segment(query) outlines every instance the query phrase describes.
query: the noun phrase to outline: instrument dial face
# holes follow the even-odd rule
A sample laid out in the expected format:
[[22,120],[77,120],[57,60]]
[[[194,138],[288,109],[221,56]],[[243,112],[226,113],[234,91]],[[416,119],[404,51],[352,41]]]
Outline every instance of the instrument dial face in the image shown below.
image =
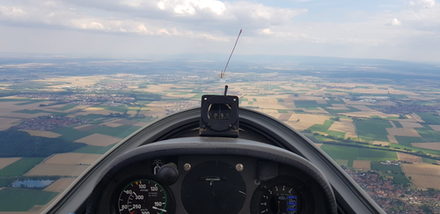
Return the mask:
[[186,211],[191,214],[236,214],[242,209],[246,196],[246,186],[244,181],[239,172],[230,164],[218,161],[209,161],[194,167],[186,176],[182,185],[182,193],[181,195],[183,204]]
[[300,196],[297,191],[294,185],[284,182],[276,183],[278,182],[270,182],[261,185],[254,194],[253,199],[252,213],[267,214],[295,214],[300,213]]
[[120,193],[118,199],[118,209],[120,214],[164,214],[171,213],[170,207],[170,203],[171,199],[166,189],[160,184],[155,181],[150,179],[143,178],[132,181],[123,188]]

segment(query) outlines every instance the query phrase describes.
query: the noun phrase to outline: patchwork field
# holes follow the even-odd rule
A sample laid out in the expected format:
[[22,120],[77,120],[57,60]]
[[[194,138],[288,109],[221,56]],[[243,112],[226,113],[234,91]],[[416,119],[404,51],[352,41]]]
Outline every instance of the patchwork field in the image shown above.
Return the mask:
[[396,136],[403,136],[416,137],[420,137],[419,133],[414,129],[412,128],[386,128],[386,129],[389,134],[389,135]]
[[15,158],[0,158],[0,170],[13,163],[21,159],[22,158],[17,157]]
[[22,158],[12,163],[0,170],[0,176],[20,176],[24,174],[30,170],[43,160],[43,158]]
[[42,163],[37,165],[24,175],[29,176],[78,176],[89,167],[89,165],[67,164],[50,164]]
[[[26,201],[23,205],[7,200],[8,204],[0,199],[0,212],[7,210],[27,213],[39,213],[41,206],[67,187],[83,172],[106,152],[111,149],[127,136],[153,121],[174,113],[199,106],[201,94],[221,94],[225,83],[212,80],[205,70],[183,73],[182,69],[165,74],[151,71],[149,67],[136,74],[107,73],[103,75],[58,76],[37,80],[26,80],[0,84],[0,130],[22,130],[33,136],[63,140],[77,146],[66,153],[51,153],[35,158],[33,153],[26,153],[26,157],[0,158],[0,197],[16,198],[25,194],[21,199]],[[411,181],[418,188],[438,187],[439,170],[437,165],[440,155],[440,110],[437,106],[440,95],[436,82],[424,81],[423,88],[411,86],[412,80],[406,83],[369,79],[344,79],[326,76],[332,71],[319,71],[319,76],[302,68],[280,72],[270,71],[251,71],[246,67],[243,72],[234,74],[234,78],[228,79],[229,93],[240,97],[240,106],[264,113],[287,124],[317,142],[319,147],[347,170],[365,174],[372,173],[398,185],[392,188],[403,188],[395,200],[403,201],[401,194],[405,194],[413,188]],[[54,182],[40,190],[11,188],[12,181],[29,177],[50,177]],[[376,196],[393,194],[391,186],[384,185]],[[156,69],[162,73],[174,66]],[[407,194],[416,199],[413,191]],[[367,182],[361,186],[370,186]],[[28,195],[41,197],[36,199]]]
[[91,135],[84,137],[75,141],[76,142],[85,143],[89,145],[96,146],[106,146],[114,144],[120,141],[122,139],[106,135],[100,134],[91,134]]
[[424,163],[417,163],[413,164],[402,164],[402,168],[406,175],[411,177],[411,180],[417,187],[422,188],[433,188],[440,189],[440,184],[439,180],[440,176],[440,165],[436,165]]
[[433,130],[438,131],[440,132],[440,125],[430,125],[430,126]]
[[289,121],[285,122],[291,126],[295,129],[301,131],[307,129],[316,124],[322,124],[331,117],[325,115],[305,114],[292,114]]
[[25,174],[28,176],[44,176],[42,175],[51,176],[78,176],[86,169],[98,159],[101,155],[97,154],[77,153],[64,153],[60,154],[53,155],[45,160],[41,163],[37,165]]
[[0,118],[0,131],[9,129],[11,127],[16,125],[20,123],[21,119],[7,118]]
[[46,164],[66,164],[71,165],[75,164],[82,165],[86,165],[93,164],[97,159],[101,157],[102,156],[98,154],[94,154],[74,153],[60,153],[62,154],[57,154],[50,157],[43,162]]
[[404,161],[412,162],[413,163],[417,163],[422,162],[422,158],[418,156],[408,154],[404,153],[399,153],[401,152],[397,153],[398,159]]
[[49,131],[33,130],[21,130],[26,132],[33,136],[38,136],[42,137],[55,138],[62,136],[61,135],[57,133]]
[[356,128],[357,135],[361,137],[370,140],[388,141],[387,135],[388,135],[386,128],[391,128],[391,127],[390,123],[386,120],[375,118],[369,119],[355,119],[354,121]]
[[51,192],[62,192],[71,184],[77,179],[75,178],[60,178],[44,189],[44,191]]
[[340,121],[336,121],[330,126],[329,130],[334,131],[342,132],[345,133],[345,138],[357,138],[356,129],[354,125],[352,120],[348,118],[341,118]]
[[428,149],[436,150],[440,151],[440,142],[428,142],[426,143],[412,143],[411,145],[415,147],[423,148]]
[[377,161],[388,160],[396,160],[397,156],[395,152],[383,151],[378,150],[355,147],[353,147],[345,146],[331,145],[326,144],[320,147],[322,149],[329,154],[332,158],[337,159],[354,161],[352,160],[373,160]]
[[353,163],[353,168],[364,170],[370,170],[371,168],[371,161],[367,160],[354,160]]

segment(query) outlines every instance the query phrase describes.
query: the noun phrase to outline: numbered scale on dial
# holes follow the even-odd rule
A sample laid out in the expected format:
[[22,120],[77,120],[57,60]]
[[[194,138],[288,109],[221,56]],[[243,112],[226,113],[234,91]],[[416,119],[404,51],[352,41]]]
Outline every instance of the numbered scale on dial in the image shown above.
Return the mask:
[[283,182],[279,183],[273,181],[259,186],[253,196],[252,201],[252,213],[259,214],[295,214],[300,213],[300,197],[296,190],[294,185],[287,183]]
[[155,181],[150,179],[143,178],[132,181],[122,189],[119,195],[118,202],[118,209],[120,214],[166,214],[171,213],[170,205],[171,203],[171,198],[168,192],[162,185]]

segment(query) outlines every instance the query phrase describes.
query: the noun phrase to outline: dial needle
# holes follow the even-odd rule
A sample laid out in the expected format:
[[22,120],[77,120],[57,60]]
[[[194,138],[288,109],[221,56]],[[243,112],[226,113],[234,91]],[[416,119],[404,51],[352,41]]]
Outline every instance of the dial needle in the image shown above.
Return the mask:
[[167,210],[163,209],[153,206],[152,208],[156,210],[162,211],[163,212],[167,212]]

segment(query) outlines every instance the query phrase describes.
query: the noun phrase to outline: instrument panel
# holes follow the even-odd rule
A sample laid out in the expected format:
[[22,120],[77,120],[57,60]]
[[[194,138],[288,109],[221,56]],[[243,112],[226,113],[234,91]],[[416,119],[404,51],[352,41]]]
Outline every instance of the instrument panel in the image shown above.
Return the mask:
[[175,156],[139,161],[118,171],[102,189],[100,209],[106,213],[125,214],[204,214],[208,213],[217,214],[232,214],[247,213],[258,214],[285,214],[314,213],[314,208],[319,205],[320,201],[325,200],[320,194],[319,186],[312,177],[291,166],[271,161],[263,160],[256,158],[231,155],[188,155],[183,156]]

